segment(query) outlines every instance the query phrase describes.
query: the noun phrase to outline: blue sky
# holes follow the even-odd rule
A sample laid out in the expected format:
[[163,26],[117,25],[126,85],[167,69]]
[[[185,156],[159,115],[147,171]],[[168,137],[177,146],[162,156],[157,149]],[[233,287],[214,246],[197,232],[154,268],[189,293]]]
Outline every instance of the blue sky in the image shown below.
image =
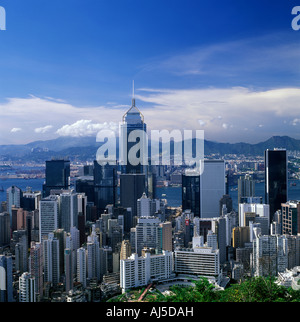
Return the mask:
[[139,0],[0,0],[0,6],[5,7],[7,18],[7,30],[0,33],[0,144],[25,143],[35,140],[55,138],[60,135],[95,135],[96,131],[104,127],[113,127],[120,121],[131,100],[132,81],[135,81],[137,104],[144,114],[149,129],[203,129],[207,139],[223,142],[259,142],[273,135],[289,135],[300,139],[300,33],[291,28],[292,8],[300,2],[287,0],[273,1],[213,0],[153,0],[149,1]]

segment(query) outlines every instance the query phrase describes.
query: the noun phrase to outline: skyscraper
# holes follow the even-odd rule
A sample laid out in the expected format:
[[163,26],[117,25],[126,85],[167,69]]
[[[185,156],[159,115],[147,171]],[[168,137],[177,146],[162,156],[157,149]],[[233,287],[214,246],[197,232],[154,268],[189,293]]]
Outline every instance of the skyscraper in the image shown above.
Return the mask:
[[281,204],[282,222],[282,234],[295,235],[297,235],[300,231],[300,202],[298,201],[289,201]]
[[73,257],[72,250],[68,248],[67,247],[64,251],[64,259],[65,269],[64,267],[65,275],[65,288],[66,292],[68,292],[73,289]]
[[120,255],[120,260],[126,259],[131,256],[132,253],[130,241],[128,240],[123,240],[121,244]]
[[179,248],[174,251],[174,269],[175,273],[180,274],[191,274],[199,276],[204,276],[208,278],[213,279],[218,283],[220,283],[222,273],[220,268],[219,251],[218,249],[213,250],[212,248],[200,245],[190,249],[181,249]]
[[145,247],[154,249],[156,253],[161,253],[162,250],[161,247],[162,242],[161,241],[160,227],[159,226],[160,222],[158,218],[156,217],[140,217],[139,219],[138,217],[138,222],[136,227],[136,231],[135,250],[140,257],[142,253],[142,249]]
[[12,224],[12,208],[20,208],[21,204],[22,190],[16,186],[10,186],[6,191],[7,210],[10,215],[10,224]]
[[15,269],[21,273],[28,271],[28,246],[29,248],[26,232],[25,230],[19,230],[20,234],[20,237],[18,242],[15,246]]
[[60,279],[60,267],[59,244],[59,239],[55,238],[53,233],[49,233],[48,238],[43,240],[43,254],[44,276],[44,282],[49,282],[53,284],[51,285],[56,285],[59,283]]
[[187,169],[182,177],[182,205],[183,211],[189,209],[193,212],[195,217],[207,218],[211,218],[219,216],[220,210],[220,201],[225,194],[225,167],[224,160],[205,160],[200,163],[204,171],[200,174],[196,169]]
[[132,210],[132,217],[137,216],[137,200],[142,197],[142,196],[145,191],[145,175],[143,174],[121,174],[120,177],[120,200],[121,206],[125,208],[129,208],[129,206]]
[[242,226],[246,226],[245,214],[248,213],[255,213],[257,216],[264,217],[268,218],[268,221],[270,221],[270,208],[268,204],[252,203],[241,203],[243,204],[239,204],[239,225]]
[[219,216],[219,204],[220,200],[226,192],[225,181],[225,164],[224,160],[204,160],[204,165],[203,172],[200,179],[200,208],[201,218],[211,218]]
[[66,242],[66,232],[61,228],[54,230],[51,235],[53,234],[54,238],[58,241],[59,247],[59,263],[60,268],[59,275],[62,275],[64,272],[64,249],[68,247],[65,246]]
[[77,193],[76,193],[72,191],[67,191],[60,194],[59,203],[60,223],[59,227],[63,228],[66,232],[70,232],[70,231],[72,227],[78,227],[78,202]]
[[173,253],[168,251],[163,251],[163,253],[158,255],[151,255],[148,251],[142,256],[139,257],[136,253],[132,254],[129,258],[120,260],[120,286],[123,291],[136,287],[140,287],[148,284],[153,281],[166,280],[173,276]]
[[10,255],[0,255],[0,302],[13,302],[13,263],[12,256]]
[[148,199],[145,193],[143,193],[143,195],[137,201],[137,214],[139,217],[144,216],[148,216],[152,215],[151,208],[152,201],[149,197]]
[[94,179],[93,175],[91,176],[84,176],[76,178],[76,182],[75,184],[77,193],[83,193],[86,195],[88,203],[89,202],[93,202],[93,204],[95,200],[94,187]]
[[288,244],[284,243],[285,236],[281,235],[274,236],[268,235],[262,235],[258,233],[253,241],[253,249],[252,264],[254,276],[277,276],[278,272],[284,272],[286,269],[288,264],[287,249],[287,245]]
[[[147,156],[148,154],[148,145],[146,141],[146,133],[147,129],[146,125],[144,121],[144,116],[137,107],[136,108],[134,95],[133,93],[132,104],[131,108],[124,114],[122,121],[123,121],[121,126],[120,149],[120,158],[123,165],[123,173],[145,173],[144,169],[144,165],[148,160]],[[138,130],[142,137],[135,137],[136,132],[133,131]]]
[[95,229],[95,225],[93,225],[92,228],[92,232],[90,236],[88,236],[87,247],[87,277],[88,279],[92,279],[96,278],[99,282],[100,278],[101,271],[100,262],[100,250],[99,239],[96,233]]
[[39,202],[41,199],[41,192],[38,192],[26,191],[22,193],[21,202],[21,208],[28,211],[32,211],[39,208]]
[[29,267],[30,269],[30,273],[35,279],[35,293],[41,298],[43,295],[43,260],[42,243],[38,242],[33,242],[31,243],[30,252],[30,257],[29,261],[30,263]]
[[244,197],[254,197],[255,195],[255,182],[252,177],[248,174],[247,174],[243,177],[241,176],[238,180],[238,204],[241,203],[241,198]]
[[94,191],[95,195],[94,202],[97,207],[98,215],[105,211],[107,204],[111,204],[115,206],[117,202],[117,170],[115,165],[105,164],[107,165],[100,165],[95,159],[94,164]]
[[77,249],[77,282],[80,282],[85,289],[86,286],[87,271],[86,262],[86,249],[82,247]]
[[287,151],[284,149],[276,149],[272,150],[266,150],[264,155],[265,159],[265,202],[270,205],[270,220],[272,223],[274,214],[277,210],[281,209],[281,203],[285,203],[288,198],[288,190],[287,167],[288,164],[287,159]]
[[11,230],[10,227],[10,217],[8,213],[0,213],[0,247],[9,245],[10,243]]
[[161,232],[162,236],[161,238],[162,242],[162,247],[161,245],[162,250],[168,251],[172,252],[172,223],[170,222],[162,222],[164,223],[160,223]]
[[19,302],[36,302],[36,297],[35,286],[36,280],[35,282],[35,277],[31,276],[30,273],[26,272],[24,272],[19,279]]
[[43,186],[43,197],[46,197],[50,195],[51,188],[52,189],[62,189],[66,190],[70,188],[70,161],[68,160],[49,160],[51,161],[46,161],[46,181],[44,185]]
[[144,194],[137,200],[137,215],[138,217],[145,216],[154,216],[157,211],[160,210],[161,203],[159,199],[152,199],[148,197],[147,197],[146,193],[142,193]]
[[182,209],[183,211],[187,210],[191,210],[191,212],[193,212],[195,217],[200,217],[200,175],[197,171],[193,170],[186,170],[184,175],[183,173],[182,176]]
[[58,228],[59,218],[58,219],[59,209],[59,196],[55,195],[51,195],[43,199],[40,201],[39,210],[40,208],[39,215],[39,239],[41,243],[43,238],[47,238],[49,233],[51,233]]

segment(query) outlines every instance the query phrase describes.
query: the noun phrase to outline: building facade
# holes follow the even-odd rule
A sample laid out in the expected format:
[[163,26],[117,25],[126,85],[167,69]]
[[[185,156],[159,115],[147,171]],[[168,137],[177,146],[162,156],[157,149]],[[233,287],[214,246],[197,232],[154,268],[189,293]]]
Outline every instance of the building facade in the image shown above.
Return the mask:
[[29,272],[24,272],[19,279],[19,302],[36,302],[36,295],[35,288],[36,290],[35,282],[35,278],[28,273]]
[[152,255],[148,252],[145,253],[144,256],[139,256],[135,253],[131,255],[128,259],[120,260],[120,285],[123,291],[134,287],[138,287],[147,285],[150,283],[170,278],[172,276],[173,268],[173,261],[172,252],[167,251],[163,251],[163,253],[159,255]]
[[281,209],[281,204],[286,202],[288,199],[288,180],[287,169],[288,165],[287,156],[287,151],[284,149],[275,149],[273,150],[266,150],[265,153],[265,202],[270,205],[270,220],[272,223],[274,214],[277,210]]

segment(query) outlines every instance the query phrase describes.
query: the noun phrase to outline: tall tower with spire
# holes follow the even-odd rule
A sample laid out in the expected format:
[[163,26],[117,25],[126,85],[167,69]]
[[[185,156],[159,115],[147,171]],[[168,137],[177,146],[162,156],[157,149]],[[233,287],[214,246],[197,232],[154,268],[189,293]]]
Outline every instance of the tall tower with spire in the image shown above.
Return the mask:
[[145,158],[147,158],[147,151],[148,147],[146,139],[145,141],[146,135],[147,127],[144,121],[144,117],[136,105],[134,89],[134,80],[133,82],[132,104],[127,112],[123,115],[121,128],[120,149],[120,153],[121,159],[124,165],[122,172],[127,174],[134,173],[144,173],[143,165],[145,164]]

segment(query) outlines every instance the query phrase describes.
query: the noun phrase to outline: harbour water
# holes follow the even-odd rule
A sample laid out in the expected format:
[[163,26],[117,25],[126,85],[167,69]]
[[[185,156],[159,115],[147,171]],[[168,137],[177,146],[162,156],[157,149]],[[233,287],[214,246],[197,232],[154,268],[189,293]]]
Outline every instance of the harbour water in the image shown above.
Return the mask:
[[[19,179],[12,179],[0,180],[0,190],[2,187],[4,191],[0,191],[0,202],[6,201],[6,189],[13,185],[18,187],[24,191],[30,186],[32,191],[41,191],[45,179]],[[173,207],[177,207],[181,206],[182,202],[182,187],[157,187],[157,198],[163,199],[167,199],[168,206]],[[288,187],[288,200],[300,200],[300,180],[290,180]],[[233,201],[233,208],[237,211],[237,186],[230,186],[229,193]],[[255,196],[262,196],[264,203],[264,182],[260,182],[255,184]]]
[[[42,186],[44,183],[44,179],[36,178],[38,179],[31,179],[16,178],[12,179],[0,179],[0,190],[1,188],[0,197],[0,202],[5,201],[6,201],[6,189],[14,185],[21,189],[24,193],[25,192],[27,187],[31,187],[32,192],[33,191],[40,191],[42,190]],[[5,191],[2,191],[2,187],[3,189]]]

